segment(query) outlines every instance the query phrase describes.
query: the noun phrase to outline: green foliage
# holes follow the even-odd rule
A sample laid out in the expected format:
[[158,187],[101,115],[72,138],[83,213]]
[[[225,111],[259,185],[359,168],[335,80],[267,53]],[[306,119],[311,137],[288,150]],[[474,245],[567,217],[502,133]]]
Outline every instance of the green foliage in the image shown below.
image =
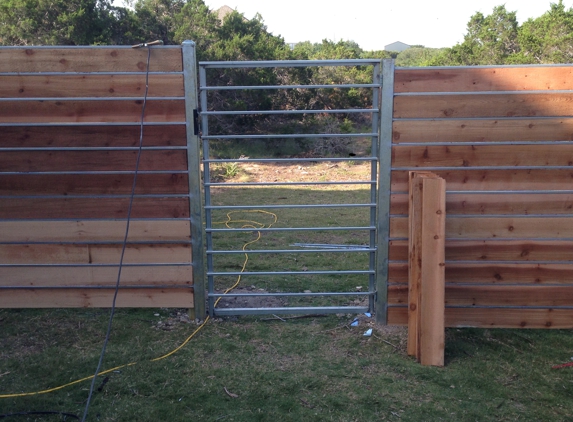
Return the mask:
[[573,9],[566,10],[562,0],[557,4],[551,4],[550,10],[537,19],[530,19],[522,25],[519,35],[519,41],[521,48],[521,61],[529,63],[571,63],[573,60]]
[[423,47],[412,47],[405,50],[401,52],[396,56],[396,60],[395,62],[396,66],[405,67],[413,67],[426,66],[437,56],[442,53],[445,49],[426,48],[422,46]]
[[550,10],[538,18],[529,20],[519,27],[515,12],[508,12],[503,5],[495,7],[491,15],[485,16],[479,12],[472,16],[467,27],[467,32],[462,43],[447,49],[427,62],[428,65],[493,65],[535,63],[571,63],[573,59],[573,9],[565,9],[563,1],[559,0],[558,4],[551,4]]

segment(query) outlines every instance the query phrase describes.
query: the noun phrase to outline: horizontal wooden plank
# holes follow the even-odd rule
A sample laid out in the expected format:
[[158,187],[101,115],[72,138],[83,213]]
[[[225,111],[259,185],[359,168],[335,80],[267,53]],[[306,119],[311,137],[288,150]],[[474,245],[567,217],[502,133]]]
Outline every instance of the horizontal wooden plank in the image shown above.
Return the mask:
[[[504,214],[511,215],[516,214],[520,215],[541,214],[571,214],[573,210],[573,195],[564,193],[562,194],[447,194],[446,199],[446,211],[448,215],[475,215]],[[397,215],[397,214],[408,215],[408,194],[393,194],[391,197],[391,213]]]
[[[0,147],[14,147],[23,148],[46,147],[138,147],[140,140],[140,126],[121,126],[76,126],[6,127],[2,127],[2,137],[0,137]],[[147,147],[152,146],[186,146],[186,129],[184,125],[144,126],[143,145]]]
[[[45,48],[24,47],[20,48],[0,48],[0,72],[120,72],[144,72],[146,68],[148,50],[144,48],[140,49],[134,49],[122,47],[114,48],[99,48],[95,47],[87,48]],[[165,72],[182,71],[182,60],[181,49],[177,48],[154,47],[151,49],[149,70],[155,72]]]
[[[61,289],[57,290],[3,290],[0,296],[0,308],[85,308],[89,307],[102,308],[108,308],[112,306],[114,293],[113,289],[100,290]],[[121,289],[117,296],[116,307],[160,308],[158,307],[193,308],[193,293],[191,289]]]
[[[23,245],[0,245],[0,264],[117,264],[120,260],[123,245],[81,245],[59,244],[50,245],[42,244],[25,244]],[[187,244],[178,245],[166,244],[132,244],[126,246],[124,257],[124,264],[145,263],[178,263],[191,262],[191,247]],[[156,277],[169,277],[161,275],[160,268],[156,268],[159,272]]]
[[[7,287],[82,287],[87,286],[92,287],[115,287],[117,280],[118,266],[102,267],[95,266],[75,267],[53,267],[0,267],[0,286]],[[184,266],[155,266],[123,267],[120,282],[122,286],[152,286],[164,286],[173,285],[191,287],[193,281],[191,264]]]
[[[0,170],[12,172],[67,171],[134,171],[138,153],[137,149],[129,151],[8,151],[0,154]],[[183,150],[143,150],[141,156],[139,170],[161,170],[168,171],[187,170],[187,152]]]
[[542,116],[553,117],[563,116],[567,117],[573,115],[573,94],[567,93],[551,94],[542,93],[538,94],[522,94],[502,95],[486,94],[464,95],[443,95],[397,96],[394,100],[394,118],[457,118],[480,117],[538,117]]
[[[104,100],[92,101],[71,100],[67,101],[12,101],[0,102],[0,123],[60,123],[83,122],[140,122],[143,100],[108,101]],[[157,100],[149,99],[146,103],[145,122],[185,122],[185,109],[184,100]]]
[[[533,284],[537,285],[548,284],[572,284],[573,265],[564,263],[560,264],[495,263],[480,262],[472,263],[456,263],[447,262],[445,270],[446,282],[454,284],[472,283],[489,284]],[[406,263],[399,262],[389,264],[389,283],[406,285],[408,281],[408,269]]]
[[[96,175],[88,174],[32,174],[4,175],[0,173],[0,195],[32,195],[39,194],[43,195],[106,194],[130,194],[133,183],[133,174],[100,174]],[[179,173],[151,174],[138,174],[136,186],[136,194],[183,194],[188,192],[188,175]]]
[[462,120],[404,121],[398,120],[393,123],[393,142],[397,144],[409,142],[504,142],[561,141],[568,141],[573,140],[573,118],[548,118],[546,119],[506,119]]
[[[431,171],[446,180],[448,191],[459,190],[477,191],[482,190],[542,190],[546,189],[559,190],[571,190],[571,184],[573,180],[573,169],[521,169],[517,167],[511,170],[482,170],[459,168],[461,170]],[[408,171],[401,171],[393,170],[391,177],[391,188],[393,192],[408,192]]]
[[[28,75],[0,76],[0,98],[66,97],[144,97],[146,84],[146,74],[132,75],[99,75],[89,74],[87,75]],[[184,96],[183,75],[179,74],[150,74],[149,79],[148,97]]]
[[404,69],[396,69],[394,78],[395,92],[451,92],[506,91],[551,90],[573,90],[573,68],[569,66],[524,67],[513,66],[511,67],[479,68],[458,68],[454,67],[445,69],[430,68]]
[[513,264],[491,263],[446,263],[446,281],[449,283],[456,283],[511,284],[515,283],[524,284],[562,284],[573,283],[573,264],[539,264],[517,263]]
[[[492,328],[527,328],[544,329],[548,328],[559,329],[569,329],[573,328],[573,312],[568,309],[511,309],[489,308],[446,308],[445,313],[447,327],[469,327]],[[407,325],[407,307],[402,307],[396,308],[392,307],[388,309],[388,325]]]
[[[16,221],[0,222],[0,243],[9,242],[20,242],[24,243],[37,242],[101,242],[110,241],[119,242],[124,240],[126,221],[79,221]],[[132,220],[130,224],[128,242],[135,242],[186,241],[190,240],[190,222],[183,220]]]
[[[0,207],[0,219],[84,219],[127,218],[130,198],[68,198],[64,197],[58,198],[27,198],[23,199],[11,198],[2,198],[2,207]],[[189,198],[184,198],[155,197],[153,198],[134,198],[131,214],[132,218],[189,218]]]
[[573,145],[496,145],[440,146],[411,146],[399,145],[392,148],[392,166],[397,167],[414,167],[422,169],[426,166],[436,167],[507,166],[573,166]]
[[[450,240],[446,242],[446,261],[476,261],[480,262],[503,261],[573,261],[573,241],[534,241],[512,240],[480,240],[476,241]],[[389,249],[389,259],[393,261],[408,261],[408,240],[395,240],[390,242]]]
[[[565,306],[573,306],[573,286],[493,286],[489,285],[481,286],[466,286],[446,285],[445,292],[445,304],[452,306]],[[408,304],[408,285],[389,285],[388,294],[388,303],[394,305]]]
[[[446,217],[446,237],[455,239],[472,238],[486,239],[497,238],[509,238],[513,239],[526,238],[553,238],[557,239],[568,238],[573,238],[573,217],[554,218],[532,217],[502,217],[498,218],[478,217]],[[390,218],[390,237],[397,238],[406,238],[408,234],[408,219],[404,217]]]

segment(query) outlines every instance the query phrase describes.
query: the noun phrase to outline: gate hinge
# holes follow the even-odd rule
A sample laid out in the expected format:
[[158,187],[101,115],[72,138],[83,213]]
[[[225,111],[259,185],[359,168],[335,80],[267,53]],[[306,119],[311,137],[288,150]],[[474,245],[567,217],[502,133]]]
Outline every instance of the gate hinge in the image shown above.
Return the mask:
[[193,112],[193,121],[194,131],[194,135],[198,136],[200,131],[199,124],[199,111],[198,109],[194,109]]

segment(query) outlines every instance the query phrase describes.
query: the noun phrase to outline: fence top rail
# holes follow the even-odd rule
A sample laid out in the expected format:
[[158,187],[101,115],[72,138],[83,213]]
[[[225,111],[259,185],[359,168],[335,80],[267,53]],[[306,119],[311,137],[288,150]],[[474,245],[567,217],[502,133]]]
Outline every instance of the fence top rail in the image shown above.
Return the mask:
[[280,67],[298,67],[321,66],[349,66],[372,65],[381,64],[381,59],[346,59],[344,60],[294,60],[260,61],[203,61],[199,62],[199,66],[206,68],[242,68],[265,67],[271,68]]
[[[134,47],[127,45],[77,45],[73,46],[51,45],[28,45],[26,46],[0,46],[0,50],[5,49],[19,49],[23,50],[36,49],[131,49]],[[181,45],[162,45],[160,46],[152,46],[153,49],[159,48],[180,49],[182,48]]]
[[418,71],[439,70],[446,70],[469,69],[474,69],[517,68],[535,68],[558,67],[573,67],[573,64],[560,63],[562,64],[538,64],[516,65],[478,65],[456,66],[437,66],[415,67],[401,67],[397,66],[394,68],[398,71],[399,70]]

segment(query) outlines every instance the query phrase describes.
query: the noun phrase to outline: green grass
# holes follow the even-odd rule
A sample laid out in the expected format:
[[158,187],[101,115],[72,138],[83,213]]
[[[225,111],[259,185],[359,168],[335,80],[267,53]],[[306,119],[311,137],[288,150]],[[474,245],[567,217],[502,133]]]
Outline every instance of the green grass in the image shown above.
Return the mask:
[[[551,365],[569,360],[573,346],[571,331],[447,329],[446,368],[421,367],[405,354],[405,338],[403,329],[376,327],[364,317],[357,328],[348,327],[353,316],[345,315],[285,320],[248,317],[208,322],[202,332],[175,355],[156,363],[148,360],[174,348],[197,327],[193,324],[174,322],[169,332],[158,327],[158,321],[177,320],[176,310],[119,310],[105,363],[106,368],[136,360],[138,364],[109,375],[107,383],[98,382],[88,420],[109,421],[275,421],[373,421],[384,420],[427,421],[573,420],[573,385],[572,368],[552,370]],[[90,374],[95,368],[106,322],[106,312],[89,310],[2,310],[0,314],[2,322],[0,373],[0,393],[31,391],[52,387]],[[40,410],[54,410],[81,414],[90,383],[86,382],[48,394],[32,397],[0,399],[0,413]],[[56,416],[15,417],[14,420],[44,421],[65,420]],[[369,325],[374,327],[374,337],[363,337],[362,333]]]

